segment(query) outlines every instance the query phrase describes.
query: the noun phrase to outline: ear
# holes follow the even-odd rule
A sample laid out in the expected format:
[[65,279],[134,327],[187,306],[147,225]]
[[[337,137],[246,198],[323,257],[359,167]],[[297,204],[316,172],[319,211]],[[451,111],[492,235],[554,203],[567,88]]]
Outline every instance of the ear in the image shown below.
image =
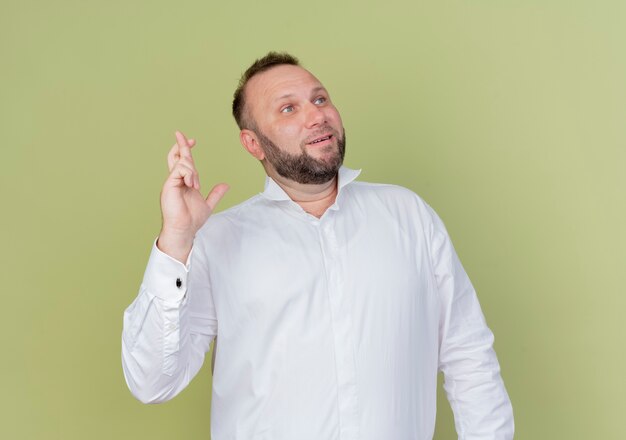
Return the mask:
[[240,141],[243,147],[253,156],[259,160],[263,160],[265,157],[263,150],[261,147],[257,137],[255,133],[248,129],[242,129],[240,132]]

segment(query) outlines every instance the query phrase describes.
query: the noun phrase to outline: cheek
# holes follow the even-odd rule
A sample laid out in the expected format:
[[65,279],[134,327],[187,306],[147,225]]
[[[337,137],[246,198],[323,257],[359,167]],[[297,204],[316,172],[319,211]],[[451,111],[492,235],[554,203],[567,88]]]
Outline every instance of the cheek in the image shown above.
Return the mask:
[[333,121],[338,125],[338,128],[341,128],[343,126],[341,117],[337,109],[333,107],[332,111],[329,113],[328,118]]
[[294,123],[290,123],[286,124],[281,124],[275,127],[275,132],[279,141],[287,144],[300,141],[300,129],[301,125]]

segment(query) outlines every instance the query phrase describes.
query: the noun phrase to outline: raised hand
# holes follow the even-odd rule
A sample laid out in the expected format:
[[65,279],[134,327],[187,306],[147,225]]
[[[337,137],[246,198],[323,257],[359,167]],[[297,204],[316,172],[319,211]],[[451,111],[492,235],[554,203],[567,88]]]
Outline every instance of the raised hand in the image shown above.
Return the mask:
[[184,263],[191,249],[195,234],[206,221],[219,201],[229,188],[227,184],[222,183],[214,186],[205,199],[200,192],[200,180],[192,157],[191,150],[196,142],[192,139],[188,140],[183,133],[176,131],[176,142],[168,154],[168,165],[170,173],[163,186],[161,194],[161,208],[163,222],[157,245],[163,252]]

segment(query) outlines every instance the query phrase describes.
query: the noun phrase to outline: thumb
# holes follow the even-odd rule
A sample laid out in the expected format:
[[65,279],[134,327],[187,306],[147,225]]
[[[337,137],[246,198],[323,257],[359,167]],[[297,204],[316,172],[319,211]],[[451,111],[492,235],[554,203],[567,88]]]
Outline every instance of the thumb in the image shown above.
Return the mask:
[[229,189],[229,185],[225,183],[221,183],[214,186],[209,193],[206,198],[206,202],[212,212],[217,204]]

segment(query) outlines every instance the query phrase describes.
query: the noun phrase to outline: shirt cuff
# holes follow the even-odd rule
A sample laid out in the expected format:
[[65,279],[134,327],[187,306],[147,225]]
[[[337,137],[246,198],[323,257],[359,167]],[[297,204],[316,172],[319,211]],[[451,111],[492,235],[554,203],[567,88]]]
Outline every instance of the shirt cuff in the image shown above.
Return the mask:
[[154,241],[148,263],[144,274],[143,285],[149,293],[169,303],[177,303],[181,302],[186,293],[190,259],[193,252],[193,246],[184,265],[179,261],[166,254],[159,249],[156,245],[158,238]]

